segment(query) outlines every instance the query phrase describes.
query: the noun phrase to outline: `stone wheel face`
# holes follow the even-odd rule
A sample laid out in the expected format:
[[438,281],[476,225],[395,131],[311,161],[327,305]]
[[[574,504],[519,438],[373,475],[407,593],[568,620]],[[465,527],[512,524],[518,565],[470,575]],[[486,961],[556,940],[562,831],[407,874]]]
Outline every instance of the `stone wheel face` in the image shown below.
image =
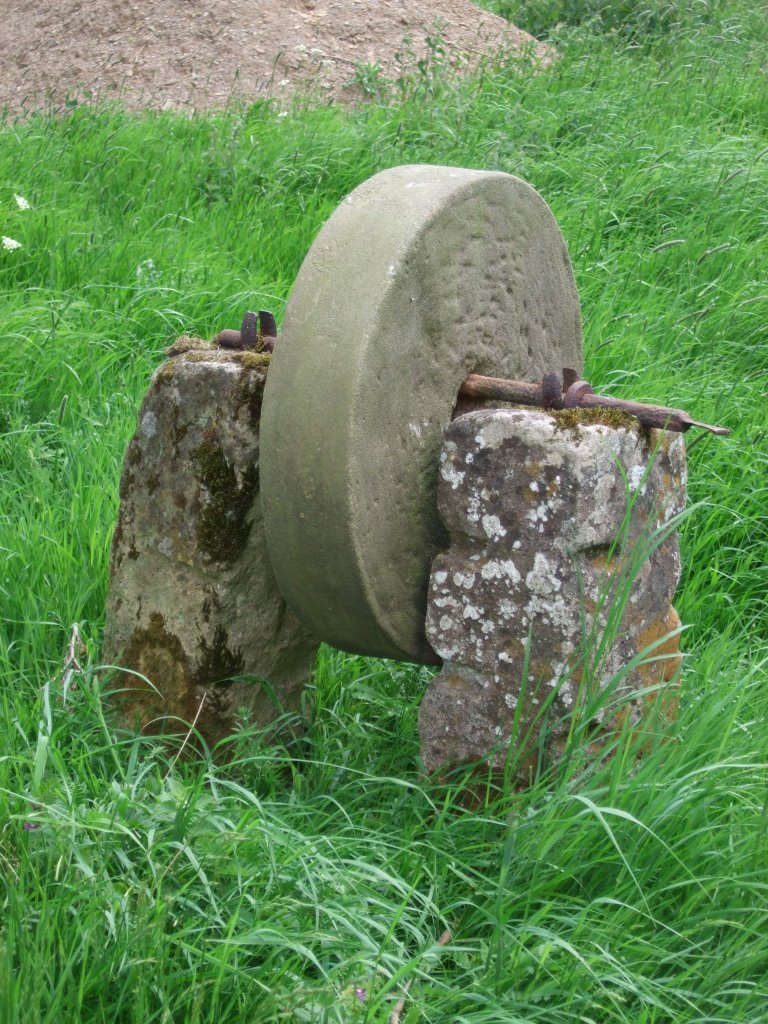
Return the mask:
[[550,210],[532,187],[508,174],[422,165],[396,167],[368,179],[343,201],[314,241],[295,282],[267,380],[261,427],[261,489],[268,549],[278,583],[289,605],[317,637],[348,651],[426,663],[439,661],[423,635],[430,563],[448,541],[435,509],[439,451],[461,384],[470,372],[537,381],[545,371],[569,366],[581,372],[581,330],[578,298],[564,241]]

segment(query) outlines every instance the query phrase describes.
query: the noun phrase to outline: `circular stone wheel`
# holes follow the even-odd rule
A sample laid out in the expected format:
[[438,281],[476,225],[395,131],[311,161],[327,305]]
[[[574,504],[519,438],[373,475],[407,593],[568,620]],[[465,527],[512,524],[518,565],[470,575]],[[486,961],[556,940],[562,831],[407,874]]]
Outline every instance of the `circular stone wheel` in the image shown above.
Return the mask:
[[581,336],[578,298],[563,237],[547,205],[531,186],[508,174],[426,165],[399,166],[371,177],[350,194],[327,221],[306,257],[292,291],[267,380],[261,425],[261,486],[268,549],[278,584],[289,606],[317,637],[350,652],[428,663],[439,662],[423,635],[429,572],[435,554],[447,546],[447,537],[436,511],[436,488],[443,431],[449,422],[461,384],[470,372],[532,381],[568,365],[581,373]]

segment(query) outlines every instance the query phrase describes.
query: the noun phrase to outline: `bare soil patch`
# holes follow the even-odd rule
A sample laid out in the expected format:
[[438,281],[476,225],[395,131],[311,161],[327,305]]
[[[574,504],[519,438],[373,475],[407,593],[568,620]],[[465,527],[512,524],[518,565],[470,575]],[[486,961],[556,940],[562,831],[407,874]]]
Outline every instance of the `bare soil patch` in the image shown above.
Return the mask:
[[487,54],[530,52],[534,59],[547,62],[547,50],[526,33],[466,0],[287,0],[276,3],[265,0],[153,0],[152,4],[109,0],[30,0],[5,6],[0,24],[0,105],[14,113],[44,107],[62,109],[67,100],[118,98],[129,107],[205,109],[223,107],[232,98],[251,100],[265,96],[287,98],[298,91],[313,93],[316,97],[351,102],[362,95],[360,77],[375,81],[379,73],[393,80],[402,70],[396,54],[406,54],[413,69],[419,60],[441,58],[460,68],[473,66]]

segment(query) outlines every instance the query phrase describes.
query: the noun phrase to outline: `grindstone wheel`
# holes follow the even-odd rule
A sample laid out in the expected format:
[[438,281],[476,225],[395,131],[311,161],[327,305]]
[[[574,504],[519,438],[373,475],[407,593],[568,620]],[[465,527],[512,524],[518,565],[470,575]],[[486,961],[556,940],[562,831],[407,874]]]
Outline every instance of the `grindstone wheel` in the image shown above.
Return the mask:
[[268,550],[277,581],[288,604],[314,635],[346,651],[426,663],[439,661],[423,635],[429,570],[435,554],[448,545],[435,502],[441,443],[461,385],[470,372],[532,381],[567,365],[581,372],[581,334],[578,298],[563,237],[547,205],[532,187],[509,174],[414,164],[386,170],[363,183],[345,199],[323,227],[305,259],[294,286],[268,376],[261,425],[261,489]]

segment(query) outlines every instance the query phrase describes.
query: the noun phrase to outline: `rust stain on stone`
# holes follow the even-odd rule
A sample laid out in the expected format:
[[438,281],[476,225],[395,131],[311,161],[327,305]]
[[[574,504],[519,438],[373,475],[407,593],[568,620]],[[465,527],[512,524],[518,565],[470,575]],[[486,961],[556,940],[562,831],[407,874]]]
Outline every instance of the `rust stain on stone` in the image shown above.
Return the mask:
[[663,641],[648,655],[662,660],[650,661],[640,665],[638,669],[646,686],[652,686],[662,682],[670,682],[677,673],[681,663],[680,642],[680,635],[678,631],[680,627],[680,620],[674,608],[670,607],[665,615],[655,620],[644,630],[635,637],[635,643],[640,653],[659,641]]
[[114,686],[118,690],[122,716],[132,724],[137,718],[140,730],[152,734],[162,733],[166,717],[176,715],[185,718],[191,706],[190,695],[191,680],[189,662],[179,638],[167,631],[164,616],[157,612],[150,614],[148,627],[135,629],[127,643],[120,661],[124,671],[118,673],[114,680]]

